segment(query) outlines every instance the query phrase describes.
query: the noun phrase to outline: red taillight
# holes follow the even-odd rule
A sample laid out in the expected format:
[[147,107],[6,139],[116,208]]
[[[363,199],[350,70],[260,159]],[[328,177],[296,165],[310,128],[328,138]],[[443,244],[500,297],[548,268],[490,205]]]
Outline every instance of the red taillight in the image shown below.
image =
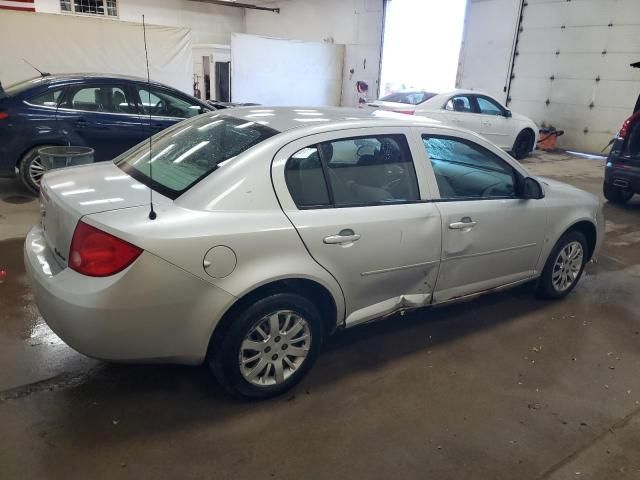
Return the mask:
[[84,275],[95,277],[104,277],[116,274],[126,268],[142,253],[142,249],[80,221],[76,227],[71,244],[69,255],[69,267]]
[[0,112],[0,120],[3,120],[8,118],[9,116],[9,114],[5,112]]
[[414,115],[415,113],[415,111],[413,110],[398,110],[393,112],[398,113],[410,115]]
[[634,122],[640,115],[640,110],[632,114],[623,124],[618,134],[618,137],[624,139],[627,135],[631,126]]

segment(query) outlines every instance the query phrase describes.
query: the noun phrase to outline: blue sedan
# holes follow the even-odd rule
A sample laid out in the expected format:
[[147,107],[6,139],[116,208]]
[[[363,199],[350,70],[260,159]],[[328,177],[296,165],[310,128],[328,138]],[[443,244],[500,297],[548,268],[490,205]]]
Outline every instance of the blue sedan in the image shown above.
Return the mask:
[[44,146],[69,145],[88,146],[95,150],[95,161],[110,160],[155,133],[185,119],[215,108],[175,89],[155,82],[147,83],[146,79],[123,76],[88,74],[67,74],[63,75],[47,75],[22,82],[3,89],[0,84],[0,176],[7,177],[19,176],[26,187],[37,193],[44,170],[37,151]]

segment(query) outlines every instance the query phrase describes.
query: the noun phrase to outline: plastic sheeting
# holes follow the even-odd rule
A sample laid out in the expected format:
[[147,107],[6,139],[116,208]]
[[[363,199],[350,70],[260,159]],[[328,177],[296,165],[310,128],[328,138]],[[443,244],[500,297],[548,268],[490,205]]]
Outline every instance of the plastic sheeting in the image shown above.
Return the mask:
[[[105,73],[130,75],[146,78],[146,68],[142,24],[74,15],[9,12],[1,11],[0,16],[0,81],[5,86],[39,75],[21,59],[26,59],[41,70],[52,73]],[[192,81],[193,68],[191,30],[182,28],[147,25],[147,38],[151,79],[172,86],[189,94],[193,94]]]
[[340,106],[345,45],[287,40],[244,34],[232,34],[231,40],[232,68],[232,99],[236,102],[253,102],[265,105]]

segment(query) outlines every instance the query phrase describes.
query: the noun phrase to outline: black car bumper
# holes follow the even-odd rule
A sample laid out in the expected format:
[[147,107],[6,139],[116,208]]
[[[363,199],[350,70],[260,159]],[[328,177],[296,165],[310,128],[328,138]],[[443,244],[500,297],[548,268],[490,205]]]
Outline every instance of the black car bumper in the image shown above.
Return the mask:
[[628,190],[634,191],[634,193],[640,193],[640,168],[619,163],[606,162],[604,183]]

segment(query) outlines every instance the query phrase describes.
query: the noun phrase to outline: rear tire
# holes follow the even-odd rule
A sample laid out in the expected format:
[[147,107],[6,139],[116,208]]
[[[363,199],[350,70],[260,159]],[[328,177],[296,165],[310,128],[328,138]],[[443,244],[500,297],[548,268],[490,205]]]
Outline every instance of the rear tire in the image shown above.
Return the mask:
[[[212,344],[208,357],[208,365],[222,386],[234,396],[249,399],[266,399],[283,393],[299,383],[315,362],[324,339],[324,326],[318,310],[313,303],[300,295],[289,293],[278,293],[259,300],[246,306]],[[278,326],[273,328],[274,317]]]
[[39,150],[50,145],[40,145],[29,150],[21,159],[19,165],[19,175],[23,184],[31,193],[38,194],[40,189],[40,182],[43,176],[46,171],[40,159]]
[[534,145],[535,135],[529,130],[522,130],[518,135],[515,141],[513,146],[512,153],[515,158],[519,160],[526,158],[533,149]]
[[538,283],[537,296],[546,299],[559,299],[565,297],[575,288],[583,273],[589,253],[588,246],[585,236],[580,231],[569,231],[560,238],[549,255]]
[[603,192],[605,197],[609,202],[614,203],[621,204],[625,204],[633,197],[634,193],[633,191],[623,189],[619,187],[614,186],[610,184],[604,183],[603,186]]

